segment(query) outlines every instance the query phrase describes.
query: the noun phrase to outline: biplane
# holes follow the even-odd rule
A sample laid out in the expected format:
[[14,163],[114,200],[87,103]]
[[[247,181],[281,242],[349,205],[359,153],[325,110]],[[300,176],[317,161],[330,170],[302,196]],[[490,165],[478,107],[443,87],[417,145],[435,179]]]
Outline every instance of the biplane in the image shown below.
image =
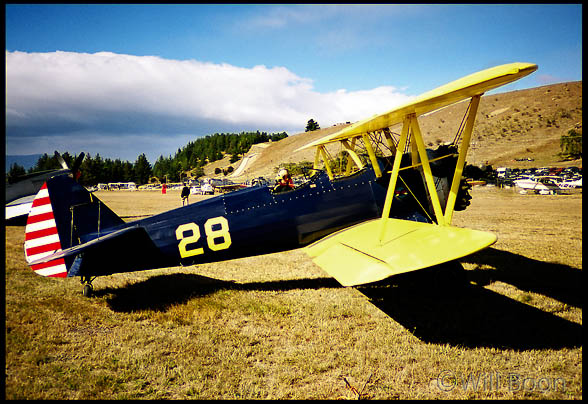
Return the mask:
[[[80,277],[84,295],[92,294],[92,282],[96,277],[116,273],[226,260],[293,249],[302,247],[315,262],[344,286],[349,286],[375,282],[397,274],[432,266],[471,254],[494,243],[497,236],[487,232],[451,226],[453,211],[467,208],[470,197],[462,174],[480,98],[486,92],[526,76],[538,68],[535,64],[513,63],[495,67],[467,76],[428,92],[393,110],[353,124],[304,147],[316,149],[314,165],[305,176],[305,181],[291,190],[276,194],[269,186],[252,187],[220,195],[186,206],[135,221],[125,222],[94,195],[78,184],[70,174],[58,174],[47,180],[35,198],[25,229],[25,258],[36,274],[53,277]],[[469,103],[454,143],[426,149],[418,121],[419,116],[467,99]],[[332,158],[333,146],[342,150],[337,158]],[[394,128],[401,124],[399,134]]]

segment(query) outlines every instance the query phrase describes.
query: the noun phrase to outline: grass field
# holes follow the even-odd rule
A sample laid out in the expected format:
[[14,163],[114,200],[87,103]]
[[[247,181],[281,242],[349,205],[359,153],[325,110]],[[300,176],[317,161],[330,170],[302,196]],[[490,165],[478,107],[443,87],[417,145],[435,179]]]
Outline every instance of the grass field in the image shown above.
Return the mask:
[[[454,224],[498,233],[498,242],[492,247],[462,260],[460,264],[418,271],[368,286],[343,289],[300,250],[191,267],[168,268],[97,278],[94,298],[83,298],[79,278],[53,279],[36,276],[26,265],[23,254],[24,226],[6,227],[6,359],[5,394],[7,399],[348,399],[361,398],[384,399],[582,399],[582,195],[538,196],[485,187],[474,188],[472,204],[465,212],[456,212]],[[97,192],[97,196],[127,220],[181,206],[179,192],[171,191],[166,196],[155,192]]]

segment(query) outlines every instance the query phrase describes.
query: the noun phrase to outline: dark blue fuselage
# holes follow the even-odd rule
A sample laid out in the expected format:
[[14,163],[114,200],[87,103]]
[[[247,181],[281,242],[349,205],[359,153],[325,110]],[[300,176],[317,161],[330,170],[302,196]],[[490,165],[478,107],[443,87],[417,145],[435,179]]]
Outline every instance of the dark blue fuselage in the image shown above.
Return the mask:
[[169,267],[178,264],[189,265],[282,251],[301,247],[335,231],[380,215],[385,197],[385,189],[376,182],[373,170],[369,167],[352,176],[331,181],[325,173],[318,174],[310,181],[293,190],[276,194],[268,187],[254,187],[228,193],[128,224],[143,227],[157,248],[169,261]]
[[[69,276],[91,277],[116,273],[219,261],[289,250],[307,245],[334,232],[364,221],[380,217],[383,209],[393,158],[382,157],[377,160],[384,177],[377,178],[370,163],[355,174],[331,180],[321,169],[305,183],[287,192],[275,193],[268,187],[253,187],[221,195],[143,219],[126,223],[102,202],[74,180],[72,175],[65,173],[53,176],[46,183],[52,211],[47,213],[54,217],[60,249],[31,264],[36,265],[63,260]],[[401,184],[396,184],[391,217],[416,221],[432,221],[425,187],[419,170],[413,166],[402,170]],[[452,172],[445,167],[454,163],[449,158],[431,163],[433,175],[450,183]],[[439,154],[451,158],[450,150],[443,150],[439,147],[429,158]],[[463,210],[469,203],[469,195],[457,196],[463,203]],[[34,239],[36,228],[31,224],[30,236]],[[410,164],[411,158],[408,153],[401,158]],[[54,249],[55,242],[47,245]]]
[[[219,261],[288,250],[304,246],[340,229],[381,216],[389,177],[377,178],[372,167],[368,164],[364,169],[350,176],[332,180],[322,171],[295,189],[276,194],[268,187],[253,187],[221,195],[127,224],[99,200],[66,175],[56,176],[47,182],[62,249],[69,276],[89,277],[116,273]],[[392,216],[412,220],[427,220],[417,212],[423,209],[414,204],[414,198],[395,198]],[[413,192],[425,191],[417,170],[412,176],[408,169],[403,175],[413,186]]]

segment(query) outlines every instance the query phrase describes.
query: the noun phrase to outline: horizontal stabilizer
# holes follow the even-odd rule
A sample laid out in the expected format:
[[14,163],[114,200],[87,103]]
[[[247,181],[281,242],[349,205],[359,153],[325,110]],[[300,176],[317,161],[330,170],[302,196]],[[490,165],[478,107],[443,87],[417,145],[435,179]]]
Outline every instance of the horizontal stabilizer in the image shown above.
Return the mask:
[[[313,261],[344,286],[353,286],[378,281],[391,276],[432,266],[460,258],[476,252],[493,244],[497,239],[495,234],[476,230],[396,219],[375,219],[335,233],[307,247],[306,251]],[[381,242],[379,238],[382,220],[387,220],[385,232]]]
[[[60,276],[98,276],[121,272],[125,272],[155,268],[164,266],[164,260],[160,251],[155,245],[144,228],[140,226],[127,227],[99,237],[82,244],[60,250],[29,263],[33,269],[44,268],[49,265],[55,267],[57,263],[62,264],[56,267],[62,271]],[[36,270],[39,275],[49,276],[42,272]]]
[[45,256],[39,259],[29,262],[29,265],[35,265],[45,263],[57,259],[75,256],[89,249],[94,248],[106,242],[119,238],[124,235],[131,233],[142,234],[146,231],[141,227],[130,227],[109,233],[91,240],[88,242],[71,247],[64,250],[59,250],[50,255]]
[[8,203],[6,203],[5,212],[5,218],[7,221],[24,216],[25,218],[30,212],[35,195],[30,195],[15,200]]

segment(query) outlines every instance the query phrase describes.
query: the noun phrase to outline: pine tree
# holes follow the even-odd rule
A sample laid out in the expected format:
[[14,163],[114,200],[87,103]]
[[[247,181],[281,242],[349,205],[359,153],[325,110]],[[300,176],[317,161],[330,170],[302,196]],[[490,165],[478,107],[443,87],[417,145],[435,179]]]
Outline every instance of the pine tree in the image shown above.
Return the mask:
[[562,135],[560,139],[560,147],[562,151],[559,153],[562,158],[566,160],[577,159],[582,157],[582,133],[572,129],[568,131],[567,135]]
[[11,183],[18,177],[22,176],[26,174],[26,171],[23,166],[21,166],[15,162],[10,166],[10,170],[7,174],[7,178],[10,184]]
[[139,155],[135,163],[134,172],[135,170],[135,182],[138,184],[147,184],[152,173],[152,168],[144,153]]
[[312,119],[310,119],[307,123],[306,129],[305,131],[307,132],[316,130],[320,129],[320,128],[319,124]]

